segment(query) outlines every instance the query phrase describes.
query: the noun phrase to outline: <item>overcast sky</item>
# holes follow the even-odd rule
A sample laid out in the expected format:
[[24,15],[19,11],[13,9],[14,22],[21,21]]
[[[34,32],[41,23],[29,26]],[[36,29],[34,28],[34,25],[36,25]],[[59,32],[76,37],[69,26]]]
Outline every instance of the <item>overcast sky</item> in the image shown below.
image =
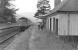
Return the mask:
[[[37,8],[36,6],[38,1],[39,0],[16,0],[14,3],[17,8],[19,8],[19,9],[18,13],[29,12],[36,12]],[[50,0],[51,7],[53,8],[53,7],[54,3],[53,5],[54,0]]]
[[[13,2],[17,9],[18,7],[19,9],[19,11],[17,11],[17,14],[20,14],[26,17],[31,19],[31,20],[35,21],[36,18],[33,17],[37,10],[37,6],[36,8],[38,0],[16,0]],[[50,5],[52,9],[54,6],[54,0],[50,0]]]

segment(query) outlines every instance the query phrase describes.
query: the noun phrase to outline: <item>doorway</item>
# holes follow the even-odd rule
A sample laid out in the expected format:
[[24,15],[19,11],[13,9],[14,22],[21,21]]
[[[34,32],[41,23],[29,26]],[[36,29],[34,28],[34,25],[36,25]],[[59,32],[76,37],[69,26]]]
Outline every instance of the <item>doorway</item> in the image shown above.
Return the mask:
[[57,18],[53,18],[53,30],[58,36],[58,19]]

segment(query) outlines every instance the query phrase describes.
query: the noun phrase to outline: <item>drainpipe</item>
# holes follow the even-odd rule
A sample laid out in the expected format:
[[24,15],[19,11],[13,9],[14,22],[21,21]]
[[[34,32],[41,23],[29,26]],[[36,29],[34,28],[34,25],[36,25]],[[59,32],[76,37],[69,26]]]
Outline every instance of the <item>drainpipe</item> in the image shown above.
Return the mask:
[[68,35],[70,35],[70,13],[68,13]]

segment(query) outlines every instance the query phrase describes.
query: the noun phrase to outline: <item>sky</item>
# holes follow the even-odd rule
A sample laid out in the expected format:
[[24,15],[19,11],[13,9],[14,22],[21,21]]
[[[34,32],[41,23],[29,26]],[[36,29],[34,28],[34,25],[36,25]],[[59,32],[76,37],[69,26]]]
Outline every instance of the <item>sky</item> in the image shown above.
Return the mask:
[[[38,0],[18,0],[14,1],[14,3],[17,9],[18,7],[19,9],[18,13],[29,12],[36,12],[37,8],[37,6],[36,8]],[[49,5],[53,8],[54,3],[53,5],[54,0],[50,0],[50,4],[52,5]]]
[[[15,8],[19,8],[19,11],[18,9],[17,14],[21,14],[27,17],[27,16],[32,19],[36,19],[32,16],[36,13],[37,9],[37,4],[38,0],[16,0],[12,3],[17,7]],[[52,9],[54,6],[54,0],[50,0],[50,5]]]

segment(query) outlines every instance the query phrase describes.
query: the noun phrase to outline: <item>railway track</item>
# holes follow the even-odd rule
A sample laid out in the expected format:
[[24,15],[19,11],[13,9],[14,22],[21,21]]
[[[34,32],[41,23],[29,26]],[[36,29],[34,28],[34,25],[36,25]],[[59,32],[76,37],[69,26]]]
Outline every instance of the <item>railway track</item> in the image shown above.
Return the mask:
[[30,25],[28,26],[12,26],[14,27],[0,29],[1,30],[0,35],[0,44],[4,43],[13,37],[17,34],[18,34],[24,31],[30,27]]

